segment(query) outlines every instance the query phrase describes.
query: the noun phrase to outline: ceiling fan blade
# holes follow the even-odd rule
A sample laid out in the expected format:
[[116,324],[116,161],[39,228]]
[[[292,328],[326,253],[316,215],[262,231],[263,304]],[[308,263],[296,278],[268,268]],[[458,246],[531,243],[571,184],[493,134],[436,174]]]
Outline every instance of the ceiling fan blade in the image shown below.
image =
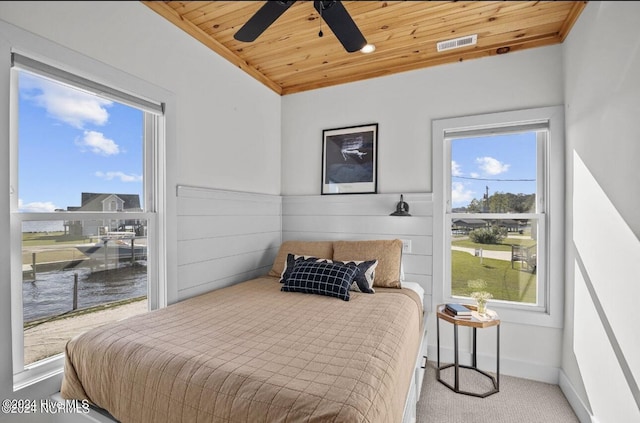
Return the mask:
[[281,1],[269,0],[234,34],[234,38],[239,41],[252,42],[262,33],[296,1]]
[[347,52],[354,52],[359,50],[368,43],[345,8],[340,1],[314,1],[314,6],[320,14],[335,35],[345,48]]

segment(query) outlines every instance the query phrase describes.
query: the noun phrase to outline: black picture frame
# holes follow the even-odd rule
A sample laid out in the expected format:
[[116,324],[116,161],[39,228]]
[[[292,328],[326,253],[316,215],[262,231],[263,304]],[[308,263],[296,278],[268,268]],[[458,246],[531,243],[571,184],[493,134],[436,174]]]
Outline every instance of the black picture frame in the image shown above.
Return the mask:
[[377,193],[377,157],[378,123],[323,130],[322,157],[321,195]]

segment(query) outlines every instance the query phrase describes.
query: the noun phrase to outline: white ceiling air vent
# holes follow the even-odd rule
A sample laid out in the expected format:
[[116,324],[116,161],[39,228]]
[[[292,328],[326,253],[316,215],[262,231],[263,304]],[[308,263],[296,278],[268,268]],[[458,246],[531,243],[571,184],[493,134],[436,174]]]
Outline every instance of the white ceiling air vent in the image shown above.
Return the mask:
[[477,34],[473,34],[475,35],[471,35],[449,40],[443,41],[437,43],[437,51],[440,52],[453,49],[474,45],[477,43]]

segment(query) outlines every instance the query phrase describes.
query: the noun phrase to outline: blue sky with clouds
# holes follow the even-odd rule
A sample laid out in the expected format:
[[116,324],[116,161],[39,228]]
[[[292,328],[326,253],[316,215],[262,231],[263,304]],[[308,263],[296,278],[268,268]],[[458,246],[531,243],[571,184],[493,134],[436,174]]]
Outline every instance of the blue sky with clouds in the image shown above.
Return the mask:
[[143,148],[143,111],[81,91],[53,81],[25,72],[20,72],[19,85],[19,209],[25,212],[48,212],[73,206],[81,206],[81,192],[139,194],[142,202]]
[[468,205],[473,198],[481,200],[488,185],[490,196],[498,192],[518,194],[533,194],[536,190],[536,136],[535,132],[473,138],[456,139],[452,141],[451,150],[452,163],[451,170],[452,207],[463,207]]

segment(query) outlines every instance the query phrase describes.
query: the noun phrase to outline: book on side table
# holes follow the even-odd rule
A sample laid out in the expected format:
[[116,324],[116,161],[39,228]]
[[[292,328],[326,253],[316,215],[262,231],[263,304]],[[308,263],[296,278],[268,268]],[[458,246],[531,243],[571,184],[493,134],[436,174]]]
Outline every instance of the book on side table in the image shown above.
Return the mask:
[[454,315],[459,317],[464,316],[471,316],[473,311],[465,306],[465,305],[457,303],[447,303],[445,307],[445,310]]

